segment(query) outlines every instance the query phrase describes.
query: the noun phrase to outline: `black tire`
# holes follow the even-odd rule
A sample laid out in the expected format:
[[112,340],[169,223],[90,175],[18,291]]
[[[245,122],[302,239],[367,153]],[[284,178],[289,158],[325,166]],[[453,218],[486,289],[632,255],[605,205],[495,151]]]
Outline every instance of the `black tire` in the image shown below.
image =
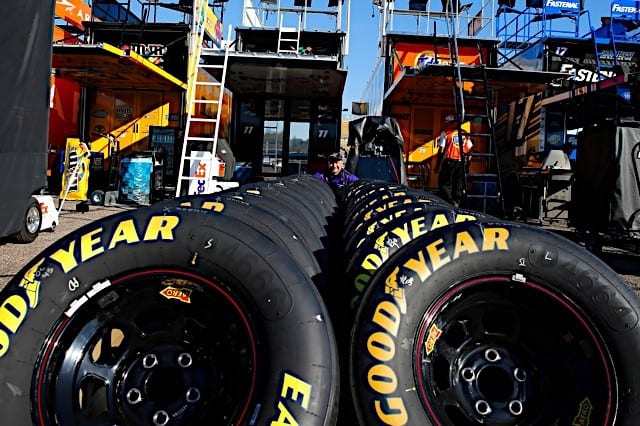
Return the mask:
[[390,222],[404,217],[414,211],[422,211],[439,206],[438,204],[420,202],[396,205],[376,214],[369,219],[362,222],[355,227],[356,229],[349,233],[345,232],[344,238],[346,242],[344,244],[345,258],[350,259],[354,254],[356,250],[363,242],[367,237],[380,228],[387,226]]
[[105,192],[97,189],[97,190],[92,191],[89,198],[92,205],[101,206],[103,206],[105,201]]
[[388,210],[401,205],[407,206],[413,204],[422,204],[445,205],[438,197],[433,197],[429,194],[425,193],[416,194],[409,192],[391,192],[382,194],[377,197],[370,200],[359,207],[359,210],[352,212],[351,216],[347,219],[343,239],[348,240],[358,229],[369,225],[376,220],[378,214],[386,213]]
[[518,224],[498,221],[461,223],[437,230],[409,243],[377,272],[361,302],[353,332],[350,374],[357,415],[362,424],[427,425],[451,424],[602,425],[637,425],[640,420],[640,407],[637,403],[640,384],[637,362],[640,356],[639,299],[612,269],[581,247],[555,234]]
[[310,279],[283,250],[256,231],[228,217],[199,210],[184,211],[165,207],[136,209],[102,219],[64,237],[33,260],[0,293],[0,301],[6,314],[0,317],[0,381],[0,411],[15,424],[115,424],[151,424],[169,420],[171,424],[267,424],[284,418],[299,424],[333,425],[337,415],[339,371],[335,339],[325,306]]
[[321,268],[313,254],[292,228],[288,226],[287,222],[279,220],[274,213],[239,197],[235,197],[233,192],[227,193],[180,197],[168,200],[164,200],[154,205],[155,207],[170,206],[179,206],[183,208],[191,208],[211,210],[218,214],[228,216],[247,225],[261,233],[287,251],[291,258],[297,262],[317,286],[323,296],[326,294],[326,279]]
[[25,244],[33,242],[37,237],[41,227],[42,221],[42,215],[38,201],[31,196],[24,212],[20,226],[20,230],[16,233],[12,235],[12,239],[16,242]]

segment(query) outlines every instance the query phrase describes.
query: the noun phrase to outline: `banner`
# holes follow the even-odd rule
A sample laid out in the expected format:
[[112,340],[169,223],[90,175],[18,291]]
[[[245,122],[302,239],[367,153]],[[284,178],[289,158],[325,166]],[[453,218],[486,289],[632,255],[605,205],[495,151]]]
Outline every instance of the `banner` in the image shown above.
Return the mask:
[[91,21],[92,13],[91,6],[85,3],[81,0],[56,0],[55,11],[55,15],[84,32],[84,27],[81,21]]
[[611,6],[611,17],[614,19],[632,20],[636,20],[640,19],[640,1],[628,0],[613,0]]

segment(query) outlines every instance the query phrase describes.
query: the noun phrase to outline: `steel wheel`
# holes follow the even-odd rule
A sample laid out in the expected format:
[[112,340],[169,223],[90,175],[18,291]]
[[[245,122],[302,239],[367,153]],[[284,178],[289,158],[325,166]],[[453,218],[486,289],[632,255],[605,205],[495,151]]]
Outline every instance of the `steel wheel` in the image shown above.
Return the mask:
[[107,290],[82,305],[51,330],[46,350],[38,361],[33,385],[37,391],[33,406],[39,424],[68,424],[93,425],[115,423],[124,418],[131,424],[163,425],[172,424],[240,424],[247,415],[256,379],[257,333],[239,302],[225,289],[213,282],[194,275],[169,270],[146,272],[125,276],[113,281]]
[[597,333],[585,317],[564,298],[533,282],[510,286],[510,277],[484,277],[457,286],[434,301],[419,327],[415,347],[415,370],[420,398],[429,414],[445,424],[465,425],[470,424],[504,425],[511,424],[586,424],[577,420],[588,420],[589,424],[611,424],[615,395],[611,361]]

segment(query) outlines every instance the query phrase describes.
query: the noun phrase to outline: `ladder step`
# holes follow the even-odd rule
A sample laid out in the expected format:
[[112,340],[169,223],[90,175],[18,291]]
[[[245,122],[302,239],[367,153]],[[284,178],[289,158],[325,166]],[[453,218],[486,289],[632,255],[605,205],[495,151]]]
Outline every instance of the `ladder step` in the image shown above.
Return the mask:
[[199,81],[195,81],[194,84],[200,86],[221,86],[221,83],[217,82],[211,82]]
[[466,196],[467,198],[482,199],[499,199],[502,197],[499,195],[494,195],[472,194],[467,194]]
[[193,122],[199,122],[214,123],[218,120],[214,118],[206,118],[192,117],[189,119]]
[[489,99],[485,96],[481,95],[470,95],[464,94],[463,96],[465,100],[478,100],[485,101]]
[[197,99],[195,99],[194,98],[193,103],[200,104],[217,104],[220,102],[217,100]]
[[204,54],[213,54],[224,53],[224,49],[216,48],[208,48],[204,47],[202,48],[201,49],[201,55]]
[[188,136],[187,139],[189,141],[211,141],[215,138],[212,136],[208,137],[200,136]]
[[467,121],[469,119],[487,119],[490,117],[486,114],[481,114],[465,113],[465,115],[463,121]]
[[492,158],[496,157],[496,155],[492,153],[486,152],[473,152],[472,155],[472,157],[483,158]]
[[492,137],[492,134],[490,133],[468,133],[469,136],[473,138],[474,137]]
[[215,64],[201,64],[197,65],[198,68],[213,69],[223,69],[224,67],[223,65]]
[[[487,178],[497,179],[498,175],[494,173],[468,173],[466,177],[477,180],[478,179],[489,179]],[[492,183],[495,181],[491,181]]]
[[184,156],[182,160],[184,161],[188,160],[201,161],[203,160],[210,161],[210,159],[204,159],[203,157],[191,156]]

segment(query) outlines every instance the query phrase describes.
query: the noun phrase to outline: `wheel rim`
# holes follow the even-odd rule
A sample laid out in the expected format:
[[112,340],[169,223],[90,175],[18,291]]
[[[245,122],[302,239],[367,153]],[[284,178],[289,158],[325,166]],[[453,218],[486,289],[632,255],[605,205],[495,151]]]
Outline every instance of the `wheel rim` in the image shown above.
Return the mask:
[[256,385],[257,343],[255,330],[246,314],[247,310],[222,287],[194,275],[164,270],[139,273],[116,279],[96,296],[92,297],[55,327],[47,340],[47,345],[36,365],[34,380],[36,395],[34,401],[38,424],[64,424],[99,425],[127,419],[128,424],[164,425],[183,424],[240,424],[246,418]]
[[31,206],[28,210],[25,217],[25,223],[27,231],[31,234],[35,234],[39,231],[41,223],[41,217],[40,212],[38,206]]
[[421,400],[430,417],[445,424],[467,425],[556,424],[612,424],[615,396],[612,364],[605,348],[595,329],[575,307],[556,294],[536,283],[528,282],[515,285],[508,277],[485,277],[460,284],[436,300],[424,317],[419,327],[414,354],[414,371]]

